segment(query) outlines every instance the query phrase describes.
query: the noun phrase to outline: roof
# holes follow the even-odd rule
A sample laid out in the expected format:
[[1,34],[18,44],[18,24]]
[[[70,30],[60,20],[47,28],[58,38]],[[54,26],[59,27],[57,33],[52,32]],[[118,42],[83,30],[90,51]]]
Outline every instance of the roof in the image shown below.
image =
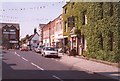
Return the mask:
[[62,8],[66,7],[70,2],[67,2]]
[[49,25],[54,22],[59,18],[61,18],[59,17],[63,15],[61,14],[53,20],[48,22],[48,23],[43,26],[43,28],[48,27],[48,25]]
[[40,34],[37,33],[33,34],[31,36],[30,35],[28,39],[29,41],[37,34],[39,37],[39,35]]
[[20,30],[20,25],[17,23],[0,23],[0,28],[1,28],[7,25],[9,27],[13,26],[16,27],[17,30]]

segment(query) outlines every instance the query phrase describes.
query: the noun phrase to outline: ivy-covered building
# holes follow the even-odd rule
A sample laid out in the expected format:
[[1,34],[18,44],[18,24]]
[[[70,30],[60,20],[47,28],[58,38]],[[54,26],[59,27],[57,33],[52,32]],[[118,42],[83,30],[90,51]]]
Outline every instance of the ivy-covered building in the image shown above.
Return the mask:
[[77,55],[81,55],[89,58],[93,58],[102,60],[114,62],[118,62],[120,57],[120,3],[118,2],[70,2],[63,6],[63,29],[64,27],[63,35],[67,37],[67,38],[63,39],[65,40],[65,45],[66,45],[72,49],[75,48],[77,52]]

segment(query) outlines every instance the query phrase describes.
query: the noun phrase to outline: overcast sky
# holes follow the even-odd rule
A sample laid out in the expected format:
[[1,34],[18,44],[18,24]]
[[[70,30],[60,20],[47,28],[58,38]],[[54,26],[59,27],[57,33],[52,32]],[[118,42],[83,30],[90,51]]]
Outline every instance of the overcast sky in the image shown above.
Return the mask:
[[26,34],[30,34],[29,35],[33,34],[34,28],[38,28],[39,24],[49,23],[47,22],[51,21],[57,17],[62,13],[62,8],[65,4],[65,0],[33,0],[35,1],[31,0],[24,0],[24,3],[23,0],[20,0],[21,1],[20,3],[19,0],[18,0],[17,1],[18,1],[17,3],[16,1],[16,0],[12,0],[10,1],[12,2],[7,2],[9,1],[5,0],[1,3],[0,4],[0,22],[5,23],[16,23],[20,24],[20,38],[22,38],[26,36]]

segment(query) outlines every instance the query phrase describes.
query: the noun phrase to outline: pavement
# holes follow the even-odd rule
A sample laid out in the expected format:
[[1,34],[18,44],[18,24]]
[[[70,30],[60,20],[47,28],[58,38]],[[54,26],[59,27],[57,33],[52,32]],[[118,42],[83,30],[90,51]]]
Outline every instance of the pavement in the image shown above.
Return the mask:
[[82,58],[80,57],[82,56],[77,57],[73,56],[69,56],[66,54],[63,55],[61,52],[60,56],[62,57],[60,61],[61,62],[63,63],[71,66],[71,68],[75,68],[75,66],[78,70],[81,69],[82,69],[90,73],[95,73],[109,77],[113,78],[114,79],[118,79],[120,81],[120,68],[116,67],[117,66],[109,65],[107,64],[94,61]]

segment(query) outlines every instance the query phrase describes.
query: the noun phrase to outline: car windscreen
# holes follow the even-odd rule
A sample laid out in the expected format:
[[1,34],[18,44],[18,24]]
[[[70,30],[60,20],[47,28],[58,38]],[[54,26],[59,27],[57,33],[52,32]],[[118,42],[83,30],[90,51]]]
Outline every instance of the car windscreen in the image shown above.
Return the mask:
[[52,51],[56,51],[56,49],[51,47],[46,47],[45,50]]
[[38,46],[38,48],[43,48],[45,46]]

